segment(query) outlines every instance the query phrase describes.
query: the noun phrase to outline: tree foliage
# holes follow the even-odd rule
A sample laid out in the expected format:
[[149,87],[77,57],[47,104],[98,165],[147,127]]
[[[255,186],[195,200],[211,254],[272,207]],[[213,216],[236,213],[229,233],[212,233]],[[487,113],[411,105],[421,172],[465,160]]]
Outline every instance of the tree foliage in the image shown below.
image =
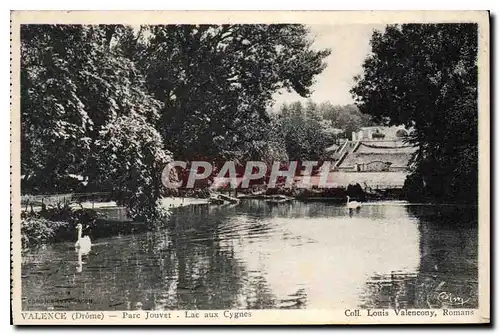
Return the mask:
[[407,181],[411,188],[411,193],[417,193],[445,200],[477,201],[477,145],[478,135],[477,76],[478,28],[476,24],[406,24],[387,26],[384,32],[374,31],[371,41],[372,52],[366,59],[363,66],[363,74],[356,78],[357,82],[351,91],[356,98],[361,112],[371,114],[380,120],[385,119],[391,124],[403,124],[414,129],[410,140],[419,146],[414,175]]
[[176,25],[131,27],[119,25],[24,25],[21,29],[21,171],[25,181],[30,181],[28,192],[47,193],[66,191],[61,181],[66,175],[83,175],[98,190],[108,190],[125,202],[134,214],[150,209],[160,195],[160,171],[172,155],[177,159],[262,159],[269,160],[286,158],[284,142],[277,132],[278,124],[267,112],[275,92],[282,89],[294,90],[303,96],[308,96],[315,77],[326,67],[323,61],[330,50],[313,50],[307,29],[301,25]]
[[120,30],[119,26],[26,25],[21,28],[21,92],[22,174],[31,181],[32,191],[45,192],[62,191],[58,181],[68,173],[86,176],[93,182],[109,181],[113,192],[137,192],[136,188],[116,182],[119,173],[136,172],[127,175],[141,185],[143,193],[151,192],[158,187],[158,182],[150,179],[148,173],[140,173],[164,164],[166,153],[162,141],[154,126],[154,121],[158,119],[163,104],[148,94],[143,77],[131,60],[114,51],[112,46],[115,33]]
[[[305,27],[301,25],[171,25],[146,27],[150,34],[137,54],[137,60],[147,77],[148,87],[155,97],[164,103],[159,125],[165,142],[178,158],[216,157],[220,159],[237,159],[240,153],[248,150],[248,134],[247,130],[270,120],[266,110],[272,102],[273,93],[281,89],[294,90],[304,97],[308,95],[315,76],[324,69],[323,59],[330,54],[328,50],[315,51],[311,49],[312,42]],[[256,147],[250,151],[262,150]]]
[[326,102],[319,104],[318,109],[325,120],[330,120],[333,127],[343,130],[347,138],[350,138],[352,132],[359,131],[361,127],[370,126],[375,124],[370,115],[361,113],[358,107],[354,104],[342,105],[334,105],[329,102]]
[[290,104],[283,104],[277,116],[277,122],[279,126],[278,131],[284,141],[286,152],[290,160],[321,160],[325,159],[325,148],[334,143],[334,139],[325,130],[322,122],[323,119],[315,103],[309,102],[304,106],[301,102],[295,102]]

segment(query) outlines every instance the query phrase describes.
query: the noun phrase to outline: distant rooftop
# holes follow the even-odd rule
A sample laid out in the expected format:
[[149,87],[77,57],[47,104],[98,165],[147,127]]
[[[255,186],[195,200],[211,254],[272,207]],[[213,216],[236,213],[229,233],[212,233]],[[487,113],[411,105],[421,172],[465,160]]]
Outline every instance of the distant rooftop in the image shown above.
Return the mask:
[[395,139],[400,139],[409,136],[410,132],[403,126],[371,126],[367,127],[361,127],[359,131],[352,133],[352,141],[366,140]]
[[418,147],[408,144],[402,140],[375,140],[362,140],[353,151],[349,152],[339,165],[338,168],[343,171],[372,171],[376,170],[383,171],[406,170],[409,166],[414,153]]

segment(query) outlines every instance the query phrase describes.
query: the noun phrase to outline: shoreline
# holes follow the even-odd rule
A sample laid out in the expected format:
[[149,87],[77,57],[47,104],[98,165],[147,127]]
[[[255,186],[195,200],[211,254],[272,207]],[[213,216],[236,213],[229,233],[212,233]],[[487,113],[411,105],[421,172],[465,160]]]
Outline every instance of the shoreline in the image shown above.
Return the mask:
[[[74,241],[76,222],[83,224],[86,229],[90,231],[92,239],[115,236],[148,230],[154,226],[141,222],[136,222],[126,217],[127,208],[120,206],[113,201],[101,202],[91,202],[87,201],[80,203],[71,203],[61,207],[50,206],[43,211],[41,206],[23,207],[21,213],[21,235],[23,248],[28,249],[39,246],[60,242]],[[194,205],[208,204],[209,199],[197,198],[165,197],[160,200],[161,207],[168,211],[177,208]]]
[[[28,249],[42,245],[74,240],[76,222],[82,223],[92,239],[131,234],[149,230],[154,226],[141,222],[133,221],[126,217],[126,208],[122,206],[117,206],[115,202],[84,202],[80,204],[71,204],[64,208],[49,208],[49,215],[42,215],[41,206],[33,207],[33,211],[21,211],[21,232],[23,248]],[[277,192],[273,194],[239,194],[237,198],[241,200],[258,200],[277,206],[281,203],[292,201],[306,202],[327,202],[338,205],[342,204],[346,200],[341,196],[284,196],[287,192]],[[161,207],[169,212],[174,209],[194,205],[224,206],[210,203],[210,198],[176,197],[165,197],[160,200]],[[465,204],[455,203],[413,202],[399,198],[388,197],[375,199],[367,196],[362,202],[367,206],[390,203],[407,206],[432,205],[462,206]],[[287,198],[281,201],[271,200],[280,195]]]

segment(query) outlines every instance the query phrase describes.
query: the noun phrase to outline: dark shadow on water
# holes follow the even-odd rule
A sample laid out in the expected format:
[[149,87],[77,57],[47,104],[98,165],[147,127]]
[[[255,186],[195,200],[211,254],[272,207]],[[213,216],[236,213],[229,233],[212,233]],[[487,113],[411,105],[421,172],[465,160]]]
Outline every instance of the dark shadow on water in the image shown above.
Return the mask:
[[[115,237],[98,239],[90,254],[84,257],[81,271],[77,271],[77,258],[72,243],[57,243],[24,255],[22,268],[23,282],[23,307],[28,310],[94,310],[255,309],[269,308],[286,309],[309,308],[342,304],[338,294],[344,294],[350,307],[360,306],[386,308],[423,308],[443,306],[444,296],[435,295],[442,292],[465,300],[463,307],[474,307],[477,303],[477,214],[475,210],[438,206],[406,206],[402,204],[364,204],[362,208],[351,212],[344,206],[317,202],[307,203],[295,202],[271,205],[263,201],[249,200],[234,206],[199,205],[175,209],[166,227]],[[399,251],[412,260],[397,259]],[[70,300],[48,302],[63,297]]]
[[420,247],[420,266],[416,273],[393,272],[389,274],[374,276],[366,284],[363,302],[360,307],[369,308],[389,308],[393,309],[416,308],[478,308],[478,250],[477,207],[454,206],[430,208],[421,206],[407,206],[409,215],[419,219]]

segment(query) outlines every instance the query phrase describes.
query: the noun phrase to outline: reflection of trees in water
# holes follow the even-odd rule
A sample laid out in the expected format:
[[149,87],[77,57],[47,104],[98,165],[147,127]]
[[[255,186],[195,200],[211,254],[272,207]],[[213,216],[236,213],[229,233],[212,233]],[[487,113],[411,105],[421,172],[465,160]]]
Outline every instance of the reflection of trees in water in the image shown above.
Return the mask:
[[[248,275],[243,263],[235,257],[233,243],[238,240],[227,239],[221,244],[220,230],[230,228],[238,209],[230,206],[189,206],[178,210],[173,214],[167,228],[159,229],[142,234],[113,238],[101,245],[96,245],[85,264],[81,273],[75,274],[76,257],[73,250],[66,251],[67,245],[53,245],[46,251],[25,257],[35,261],[23,265],[23,275],[31,277],[29,281],[23,279],[23,297],[28,298],[54,298],[65,297],[66,291],[71,290],[73,298],[82,298],[93,299],[91,304],[66,304],[60,309],[88,310],[159,309],[213,309],[236,308],[268,308],[274,305],[274,299],[263,277]],[[245,235],[255,234],[266,227],[246,225],[243,229]],[[40,306],[24,305],[28,308],[40,307],[46,309],[47,305]],[[47,272],[54,272],[53,276],[48,277]]]
[[242,211],[249,215],[264,216],[267,218],[273,218],[277,217],[282,218],[301,218],[305,217],[310,218],[338,215],[339,211],[345,208],[326,202],[310,202],[294,201],[277,204],[271,204],[263,200],[242,200],[240,207]]
[[[72,244],[57,244],[23,256],[23,298],[91,298],[92,304],[65,303],[60,309],[89,310],[156,309],[288,308],[303,308],[308,303],[306,293],[299,290],[294,294],[273,292],[273,279],[261,271],[259,262],[252,263],[252,242],[277,240],[294,238],[301,228],[287,232],[274,217],[338,217],[339,226],[356,221],[347,217],[346,208],[325,203],[306,203],[294,202],[292,206],[285,205],[271,206],[263,201],[243,201],[239,206],[192,206],[176,209],[171,217],[168,227],[142,234],[106,239],[94,246],[83,267],[83,273],[75,272],[76,258]],[[469,207],[433,206],[390,206],[366,205],[354,216],[370,218],[389,218],[390,225],[407,224],[417,225],[412,229],[399,231],[419,236],[413,255],[420,253],[420,263],[415,259],[413,265],[419,268],[415,274],[399,269],[373,277],[365,284],[362,305],[366,307],[415,308],[438,307],[443,305],[443,298],[436,295],[442,291],[469,299],[462,307],[477,307],[477,213]],[[22,304],[30,309],[46,309],[48,305],[30,306]]]
[[363,301],[361,305],[362,308],[412,308],[415,300],[415,286],[416,274],[398,273],[392,273],[388,275],[376,275],[372,277],[367,281]]
[[247,309],[267,309],[275,307],[275,298],[268,286],[264,277],[259,275],[257,276],[246,276],[243,280],[243,284],[239,293],[238,297],[239,303],[237,307]]
[[[211,309],[217,309],[230,308],[234,306],[245,308],[253,304],[268,306],[272,304],[270,296],[265,294],[267,285],[262,281],[248,282],[244,266],[235,258],[234,249],[229,243],[221,247],[219,230],[230,224],[228,220],[236,214],[237,208],[233,206],[222,207],[208,206],[193,206],[179,211],[172,219],[169,230],[172,238],[172,244],[176,254],[178,267],[177,288],[178,305],[184,308]],[[246,303],[242,303],[242,296],[248,296]]]
[[[313,218],[347,216],[349,212],[345,204],[338,204],[327,201],[311,201],[307,202],[301,201],[295,201],[278,204],[270,204],[262,200],[243,200],[240,206],[245,213],[252,213],[252,215],[271,217],[288,218],[305,218],[309,219]],[[400,218],[402,215],[407,216],[406,206],[402,204],[397,204],[385,205],[381,203],[365,203],[359,211],[354,211],[353,216],[375,219]]]
[[420,264],[418,273],[395,273],[379,276],[373,276],[366,284],[362,307],[386,308],[476,308],[478,304],[478,287],[477,283],[478,273],[477,253],[478,247],[477,222],[477,208],[461,206],[407,206],[408,215],[417,219],[420,236]]
[[246,214],[249,215],[260,217],[268,216],[271,212],[273,208],[274,207],[270,205],[263,200],[243,199],[238,206],[239,207],[241,212]]
[[[73,288],[74,276],[68,276],[68,278],[62,278],[62,273],[75,271],[76,263],[72,264],[71,259],[77,260],[77,256],[74,250],[70,250],[67,244],[60,244],[53,248],[48,248],[44,245],[36,247],[23,253],[22,258],[22,270],[21,274],[22,296],[22,302],[23,310],[44,310],[48,307],[56,309],[63,309],[73,303],[68,299],[79,297],[80,292],[76,292]],[[32,303],[35,301],[39,302],[45,298],[54,299],[56,296],[69,301],[63,306],[60,304],[52,304]]]
[[235,253],[235,243],[247,243],[253,239],[266,234],[272,227],[268,220],[263,220],[270,217],[269,207],[260,200],[260,204],[255,202],[246,202],[239,206],[212,206],[184,208],[176,213],[172,218],[169,230],[172,238],[172,246],[177,257],[178,271],[177,297],[179,306],[183,308],[212,309],[234,308],[259,309],[279,307],[288,308],[303,308],[305,301],[305,292],[299,292],[286,301],[278,301],[260,272],[253,272],[249,273],[243,260],[238,259]]

